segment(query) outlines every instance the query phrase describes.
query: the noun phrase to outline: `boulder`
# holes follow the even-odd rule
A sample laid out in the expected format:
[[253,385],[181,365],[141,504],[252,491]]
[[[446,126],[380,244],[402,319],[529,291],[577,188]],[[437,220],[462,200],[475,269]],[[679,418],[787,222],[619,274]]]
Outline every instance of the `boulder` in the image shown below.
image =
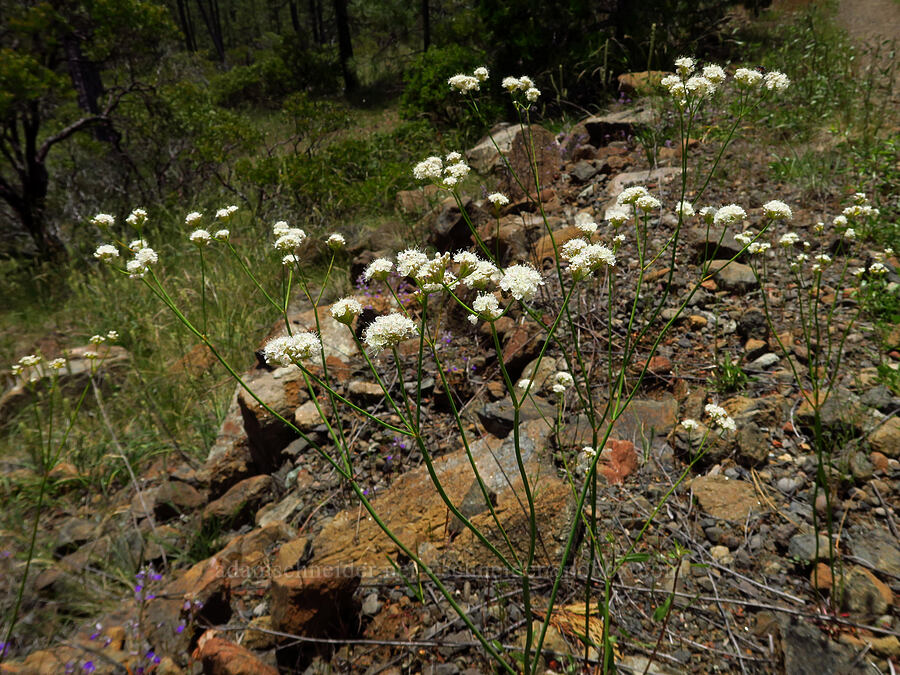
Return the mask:
[[201,661],[204,675],[278,675],[278,669],[262,662],[250,651],[246,648],[221,638],[215,637],[208,639],[202,640],[192,656],[195,661]]
[[607,146],[611,141],[620,140],[634,134],[636,127],[654,125],[658,116],[649,108],[632,108],[604,115],[589,117],[582,122],[588,135],[588,142],[595,147]]
[[275,577],[270,588],[272,625],[279,631],[309,637],[346,638],[358,634],[360,628],[359,619],[360,606],[354,595],[360,584],[361,576],[349,566],[331,569],[319,569],[314,572],[301,571]]
[[242,480],[227,491],[223,496],[207,505],[203,512],[203,521],[208,522],[215,520],[225,527],[235,528],[246,522],[252,522],[253,511],[258,510],[260,506],[270,501],[274,498],[277,487],[273,478],[268,475],[260,475]]

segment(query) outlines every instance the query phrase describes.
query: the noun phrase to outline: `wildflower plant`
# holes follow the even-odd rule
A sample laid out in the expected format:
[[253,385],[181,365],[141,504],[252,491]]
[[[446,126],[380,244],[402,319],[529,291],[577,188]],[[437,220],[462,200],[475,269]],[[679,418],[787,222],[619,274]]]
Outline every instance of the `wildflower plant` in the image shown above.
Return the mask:
[[[189,214],[185,221],[202,267],[206,244],[230,254],[284,320],[284,334],[266,342],[263,358],[274,367],[298,368],[327,432],[327,443],[320,443],[267,405],[218,350],[205,325],[184,314],[156,271],[159,257],[143,242],[135,251],[117,241],[100,246],[95,256],[151,291],[217,359],[259,405],[305,440],[338,474],[371,518],[448,602],[501,671],[535,673],[567,566],[577,553],[582,527],[588,568],[583,595],[585,605],[599,604],[604,627],[597,646],[605,672],[614,669],[611,615],[613,581],[623,566],[643,559],[637,549],[657,514],[706,449],[710,437],[735,431],[735,423],[725,410],[711,403],[705,411],[708,425],[685,419],[684,430],[700,436],[699,450],[630,541],[608,541],[601,533],[597,510],[598,466],[617,423],[639,391],[653,355],[710,271],[707,262],[661,328],[659,320],[669,298],[682,228],[693,218],[706,227],[735,228],[748,218],[748,210],[734,203],[714,210],[702,201],[720,160],[748,110],[784,91],[788,78],[739,68],[731,79],[719,65],[700,67],[687,56],[676,61],[676,73],[661,82],[676,112],[683,147],[681,181],[672,204],[640,185],[624,190],[601,226],[588,214],[577,219],[579,238],[559,242],[536,196],[542,193],[530,117],[542,93],[529,76],[504,77],[500,83],[510,96],[522,127],[531,171],[523,175],[506,166],[543,221],[556,263],[548,273],[526,261],[504,261],[486,246],[463,204],[460,184],[471,172],[461,153],[428,156],[411,168],[413,177],[453,197],[472,233],[473,250],[431,254],[414,248],[371,262],[362,276],[369,289],[381,289],[391,306],[357,334],[356,324],[365,300],[346,296],[324,312],[321,302],[342,242],[331,236],[325,246],[331,260],[316,294],[299,257],[312,243],[303,230],[278,221],[272,231],[273,246],[283,255],[283,295],[267,294],[253,269],[242,259],[229,236],[207,236],[201,214]],[[352,439],[346,432],[348,417],[363,418],[418,451],[437,492],[451,514],[516,582],[525,608],[523,652],[514,656],[473,621],[437,572],[379,516],[377,505],[356,469]],[[473,455],[471,433],[457,396],[446,396],[457,434],[493,531],[480,528],[449,495],[439,477],[423,413],[423,382],[432,374],[446,393],[455,391],[444,355],[444,319],[453,308],[483,332],[497,356],[497,367],[513,411],[512,439],[520,488],[516,496],[528,523],[524,549],[514,544]],[[558,354],[564,363],[546,384],[557,400],[557,418],[547,423],[559,432],[570,409],[587,419],[587,431],[581,435],[578,479],[568,472],[576,515],[563,534],[563,551],[555,566],[551,589],[538,598],[534,580],[541,530],[536,503],[540,480],[528,472],[523,454],[522,407],[537,391],[536,375],[543,359]],[[339,323],[348,333],[385,400],[385,414],[361,407],[345,397],[326,360],[322,326],[325,321]],[[688,168],[687,140],[705,103],[730,87],[737,103],[735,119],[709,171],[696,176]],[[542,331],[534,371],[516,375],[505,363],[497,321],[508,314],[531,321]],[[478,95],[491,85],[487,68],[452,76],[446,85],[480,116]],[[288,319],[288,302],[297,289],[313,309],[315,329],[296,333]],[[576,319],[588,311],[604,313],[606,349],[587,344]],[[750,244],[791,215],[786,205],[772,201]],[[662,245],[650,237],[651,223],[662,211],[676,212],[678,222]],[[653,298],[642,298],[646,276],[656,266],[668,266],[668,282]],[[486,185],[487,201],[497,218],[510,199]],[[617,292],[624,274],[632,275],[634,295],[621,299]],[[624,261],[621,251],[623,240],[634,244],[636,259]],[[230,220],[232,212],[225,208],[216,213],[216,227]],[[617,329],[616,308],[623,308],[625,320]],[[543,616],[536,629],[530,617]],[[605,375],[605,383],[598,385],[597,373]]]

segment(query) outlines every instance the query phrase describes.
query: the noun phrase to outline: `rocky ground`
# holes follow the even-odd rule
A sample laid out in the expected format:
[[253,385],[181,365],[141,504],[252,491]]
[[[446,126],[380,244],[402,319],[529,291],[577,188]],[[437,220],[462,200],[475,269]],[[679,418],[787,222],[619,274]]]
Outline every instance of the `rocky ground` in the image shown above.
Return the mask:
[[[682,233],[675,267],[662,257],[648,270],[639,309],[643,316],[666,291],[669,299],[649,334],[655,336],[689,292],[706,262],[739,256],[738,260],[703,282],[654,354],[644,342],[629,376],[634,382],[649,357],[648,372],[628,412],[617,421],[604,454],[594,513],[608,555],[622,555],[664,494],[678,484],[636,549],[648,557],[623,567],[612,581],[611,627],[622,672],[891,673],[900,661],[895,593],[900,589],[900,547],[897,529],[900,465],[900,398],[879,379],[877,364],[900,364],[900,326],[878,333],[838,278],[842,262],[867,266],[880,254],[863,243],[845,245],[832,227],[816,235],[814,225],[841,212],[849,195],[835,194],[814,203],[768,180],[753,142],[735,145],[725,156],[726,175],[705,193],[703,204],[739,203],[753,215],[771,198],[793,206],[792,230],[837,261],[826,270],[826,297],[839,329],[851,320],[839,380],[823,410],[832,495],[813,498],[817,464],[812,439],[813,414],[790,363],[802,370],[811,357],[797,323],[797,289],[783,256],[771,251],[762,289],[732,235],[690,224]],[[0,672],[49,673],[78,671],[252,673],[296,672],[425,673],[489,672],[492,667],[448,604],[417,571],[370,519],[326,462],[239,388],[205,465],[159,463],[114,497],[109,512],[89,505],[47,518],[48,535],[55,538],[57,559],[39,564],[26,601],[25,630],[38,608],[91,589],[107,560],[139,561],[142,576],[114,614],[86,618],[81,632],[53,642],[22,640]],[[356,451],[354,469],[381,518],[439,574],[478,626],[511,649],[522,644],[525,616],[516,585],[450,513],[434,489],[420,454],[407,440],[349,415],[344,428]],[[559,243],[576,235],[575,215],[584,211],[600,222],[622,188],[643,184],[667,206],[651,223],[650,248],[659,249],[675,228],[670,206],[678,199],[680,152],[663,146],[653,167],[630,134],[652,111],[627,109],[584,121],[563,138],[535,128],[544,211]],[[587,442],[584,419],[567,411],[561,431],[551,425],[557,410],[548,379],[565,365],[565,355],[553,348],[534,372],[546,327],[515,313],[497,323],[510,376],[531,376],[535,394],[523,410],[521,456],[537,489],[539,571],[534,580],[538,607],[549,589],[575,509],[570,480],[580,486],[579,451]],[[511,405],[486,333],[449,306],[441,326],[439,354],[499,518],[520,550],[528,539],[512,436]],[[506,179],[495,151],[483,144],[467,153],[474,170],[515,197],[496,220],[479,194],[464,203],[485,244],[507,261],[526,260],[555,276],[552,248],[536,205]],[[605,287],[577,298],[576,322],[591,368],[590,383],[600,409],[608,394],[607,360],[620,358],[637,270],[633,235],[619,248],[610,345]],[[493,523],[473,478],[439,377],[423,382],[423,409],[437,474],[464,514],[494,537]],[[545,646],[545,668],[554,672],[583,672],[598,656],[579,642],[587,624],[597,639],[601,619],[584,615],[583,593],[590,562],[584,545],[568,569]],[[244,376],[257,395],[327,449],[327,434],[296,367],[271,369],[262,362]],[[390,413],[347,332],[326,317],[321,325],[328,366],[344,397],[390,420]],[[471,234],[457,206],[426,190],[399,194],[397,208],[419,218],[440,251],[472,247]],[[719,402],[737,422],[737,432],[717,441],[679,484],[696,448],[679,419],[703,419],[703,405]],[[750,378],[744,387],[727,392],[716,368],[728,354]],[[380,287],[359,285],[368,306],[355,330],[391,306]],[[523,167],[522,135],[511,127],[496,130],[511,165]],[[812,524],[830,518],[834,524],[837,580],[827,562],[830,542]],[[715,143],[691,141],[691,164],[711,159]],[[299,307],[290,319],[296,328],[315,328],[312,311]],[[356,272],[382,251],[365,244],[357,250]],[[535,308],[548,311],[559,303],[549,282]],[[770,330],[761,311],[764,292],[777,325]],[[887,258],[888,282],[897,283],[898,259]],[[400,352],[410,368],[418,353],[404,344]],[[392,362],[386,355],[376,363],[390,378]],[[3,583],[8,587],[16,572],[9,558]],[[670,616],[653,615],[671,597]],[[607,242],[614,233],[602,223],[599,237]],[[827,350],[827,336],[812,349]],[[13,391],[3,405],[18,405]]]

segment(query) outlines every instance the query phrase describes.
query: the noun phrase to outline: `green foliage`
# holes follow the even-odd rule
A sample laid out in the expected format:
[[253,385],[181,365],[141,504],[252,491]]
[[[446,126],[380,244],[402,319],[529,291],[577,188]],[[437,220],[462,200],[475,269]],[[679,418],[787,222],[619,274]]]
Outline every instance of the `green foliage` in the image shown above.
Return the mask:
[[900,287],[896,284],[889,284],[882,278],[868,279],[860,288],[860,299],[863,309],[875,323],[900,324]]
[[732,360],[731,354],[726,351],[720,361],[717,359],[714,376],[708,380],[709,384],[720,393],[733,393],[743,390],[751,379],[744,371],[737,360]]
[[[443,47],[429,49],[413,61],[404,73],[404,88],[400,101],[401,114],[408,119],[413,119],[424,114],[435,124],[441,126],[458,126],[470,123],[471,116],[465,101],[458,92],[451,90],[447,83],[448,78],[459,73],[471,73],[477,66],[484,65],[485,59],[483,54],[456,44]],[[499,110],[497,104],[488,105],[488,109],[481,111],[490,124]]]

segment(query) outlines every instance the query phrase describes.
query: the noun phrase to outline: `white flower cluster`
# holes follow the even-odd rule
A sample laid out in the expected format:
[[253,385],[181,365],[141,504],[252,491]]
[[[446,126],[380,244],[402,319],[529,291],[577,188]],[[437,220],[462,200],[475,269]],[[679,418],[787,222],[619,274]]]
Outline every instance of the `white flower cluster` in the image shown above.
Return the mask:
[[598,226],[589,213],[583,212],[579,212],[575,217],[574,226],[582,232],[588,235],[593,234],[598,228]]
[[[624,189],[618,196],[616,202],[616,207],[621,210],[626,205],[632,205],[636,208],[646,212],[656,209],[661,208],[661,203],[657,198],[653,197],[645,187],[639,186],[635,186]],[[609,220],[610,215],[608,212],[607,216]]]
[[735,71],[734,78],[740,88],[751,89],[759,85],[763,78],[762,74],[758,71],[745,68],[739,68]]
[[410,319],[402,314],[394,312],[388,315],[377,317],[364,331],[363,340],[369,348],[376,352],[380,352],[387,348],[395,346],[404,340],[415,336],[418,331],[415,323]]
[[413,176],[418,180],[430,180],[434,182],[440,181],[443,187],[452,189],[469,174],[470,168],[465,162],[463,156],[457,152],[450,152],[443,161],[439,156],[431,156],[415,165],[413,169]]
[[700,219],[706,224],[710,225],[714,223],[714,219],[718,209],[712,206],[705,206],[700,209],[699,214]]
[[584,279],[603,267],[613,267],[616,263],[616,257],[612,250],[601,244],[589,244],[583,240],[578,239],[567,242],[563,247],[562,256],[569,261],[569,268],[575,280]]
[[612,226],[616,228],[625,224],[630,219],[630,214],[623,208],[617,206],[608,210],[606,214],[606,218]]
[[277,221],[273,227],[273,234],[276,238],[274,246],[277,250],[288,254],[297,253],[307,236],[304,230],[300,228],[291,227],[284,221]]
[[746,247],[750,245],[753,241],[756,235],[753,230],[746,230],[748,231],[741,232],[734,235],[735,241],[739,243],[742,247]]
[[115,217],[109,214],[103,213],[98,213],[92,218],[90,222],[95,225],[102,228],[106,227],[110,227],[115,224]]
[[763,86],[768,90],[780,93],[788,89],[791,83],[789,78],[783,73],[779,71],[768,71],[763,78]]
[[715,404],[707,404],[705,407],[705,411],[710,417],[715,424],[725,431],[736,431],[736,426],[734,420],[730,417],[725,409]]
[[783,247],[787,248],[791,247],[795,245],[800,241],[800,236],[793,232],[788,232],[781,236],[779,240],[779,244]]
[[135,279],[143,278],[151,265],[158,263],[158,254],[151,248],[145,246],[140,248],[136,251],[133,259],[129,260],[126,264],[126,270],[129,274],[130,278]]
[[793,216],[791,208],[784,202],[777,200],[771,200],[763,205],[762,208],[764,214],[768,219],[775,220],[791,220]]
[[815,261],[811,267],[812,271],[816,273],[822,271],[826,267],[830,265],[833,261],[831,257],[827,254],[819,254],[814,257]]
[[449,77],[448,81],[449,87],[462,93],[476,92],[480,90],[480,84],[489,78],[489,72],[486,67],[480,66],[474,70],[473,75],[459,74]]
[[730,226],[742,220],[746,217],[746,213],[743,208],[735,204],[731,204],[722,207],[716,211],[712,222],[717,226]]
[[488,195],[487,200],[494,206],[499,208],[508,205],[510,202],[508,197],[501,193],[498,192]]
[[198,212],[190,212],[185,217],[185,224],[190,226],[194,224],[194,223],[202,218],[202,213]]
[[752,242],[748,247],[748,252],[752,255],[761,254],[770,249],[771,248],[771,244],[767,242]]
[[321,343],[319,338],[315,333],[305,332],[294,335],[274,338],[268,341],[264,347],[263,351],[266,362],[271,365],[288,366],[299,361],[312,358],[321,350]]
[[363,274],[364,280],[368,282],[374,279],[377,280],[382,281],[386,280],[393,267],[393,263],[389,260],[385,258],[378,258],[371,262],[367,267]]
[[196,245],[201,246],[209,245],[212,241],[212,237],[208,231],[203,229],[198,229],[189,234],[189,240]]
[[571,374],[566,371],[558,371],[554,377],[554,383],[551,388],[554,394],[558,396],[562,396],[568,388],[574,385],[574,379]]
[[492,294],[485,293],[478,296],[473,303],[472,307],[475,312],[489,321],[494,321],[502,315],[502,311],[499,305],[497,298]]
[[230,236],[230,231],[227,229],[221,229],[216,231],[214,235],[213,235],[216,240],[223,241],[227,241]]
[[215,217],[221,220],[226,220],[230,218],[239,208],[235,205],[230,205],[230,206],[217,210]]
[[346,244],[346,240],[341,234],[337,233],[332,233],[326,241],[326,245],[333,250],[337,250],[343,248]]
[[355,317],[359,315],[362,311],[362,306],[357,300],[351,297],[345,297],[332,305],[331,312],[333,318],[340,323],[347,325],[351,324]]
[[95,258],[103,262],[110,262],[114,259],[119,257],[119,253],[116,246],[109,244],[103,244],[98,246],[94,253]]
[[515,94],[520,92],[524,92],[525,98],[530,102],[534,102],[540,97],[540,91],[536,88],[532,79],[527,76],[515,77],[509,76],[502,79],[502,86],[511,94]]
[[676,74],[667,76],[660,81],[660,85],[669,93],[680,107],[686,106],[690,100],[696,101],[715,93],[719,84],[725,80],[725,71],[718,65],[708,65],[703,69],[701,74],[694,74],[696,65],[693,59],[689,57],[681,57],[675,60]]
[[517,264],[505,269],[499,283],[500,288],[509,293],[517,300],[530,300],[537,293],[538,287],[544,283],[541,278],[541,274],[535,269],[529,265],[525,264]]
[[699,423],[695,420],[691,418],[687,418],[681,421],[681,426],[689,432],[691,432],[699,428]]
[[148,215],[145,209],[141,208],[135,208],[126,219],[126,223],[133,226],[138,227],[142,226],[148,220]]
[[691,217],[695,215],[694,209],[691,203],[687,201],[679,201],[676,205],[675,209],[675,213],[683,219]]

